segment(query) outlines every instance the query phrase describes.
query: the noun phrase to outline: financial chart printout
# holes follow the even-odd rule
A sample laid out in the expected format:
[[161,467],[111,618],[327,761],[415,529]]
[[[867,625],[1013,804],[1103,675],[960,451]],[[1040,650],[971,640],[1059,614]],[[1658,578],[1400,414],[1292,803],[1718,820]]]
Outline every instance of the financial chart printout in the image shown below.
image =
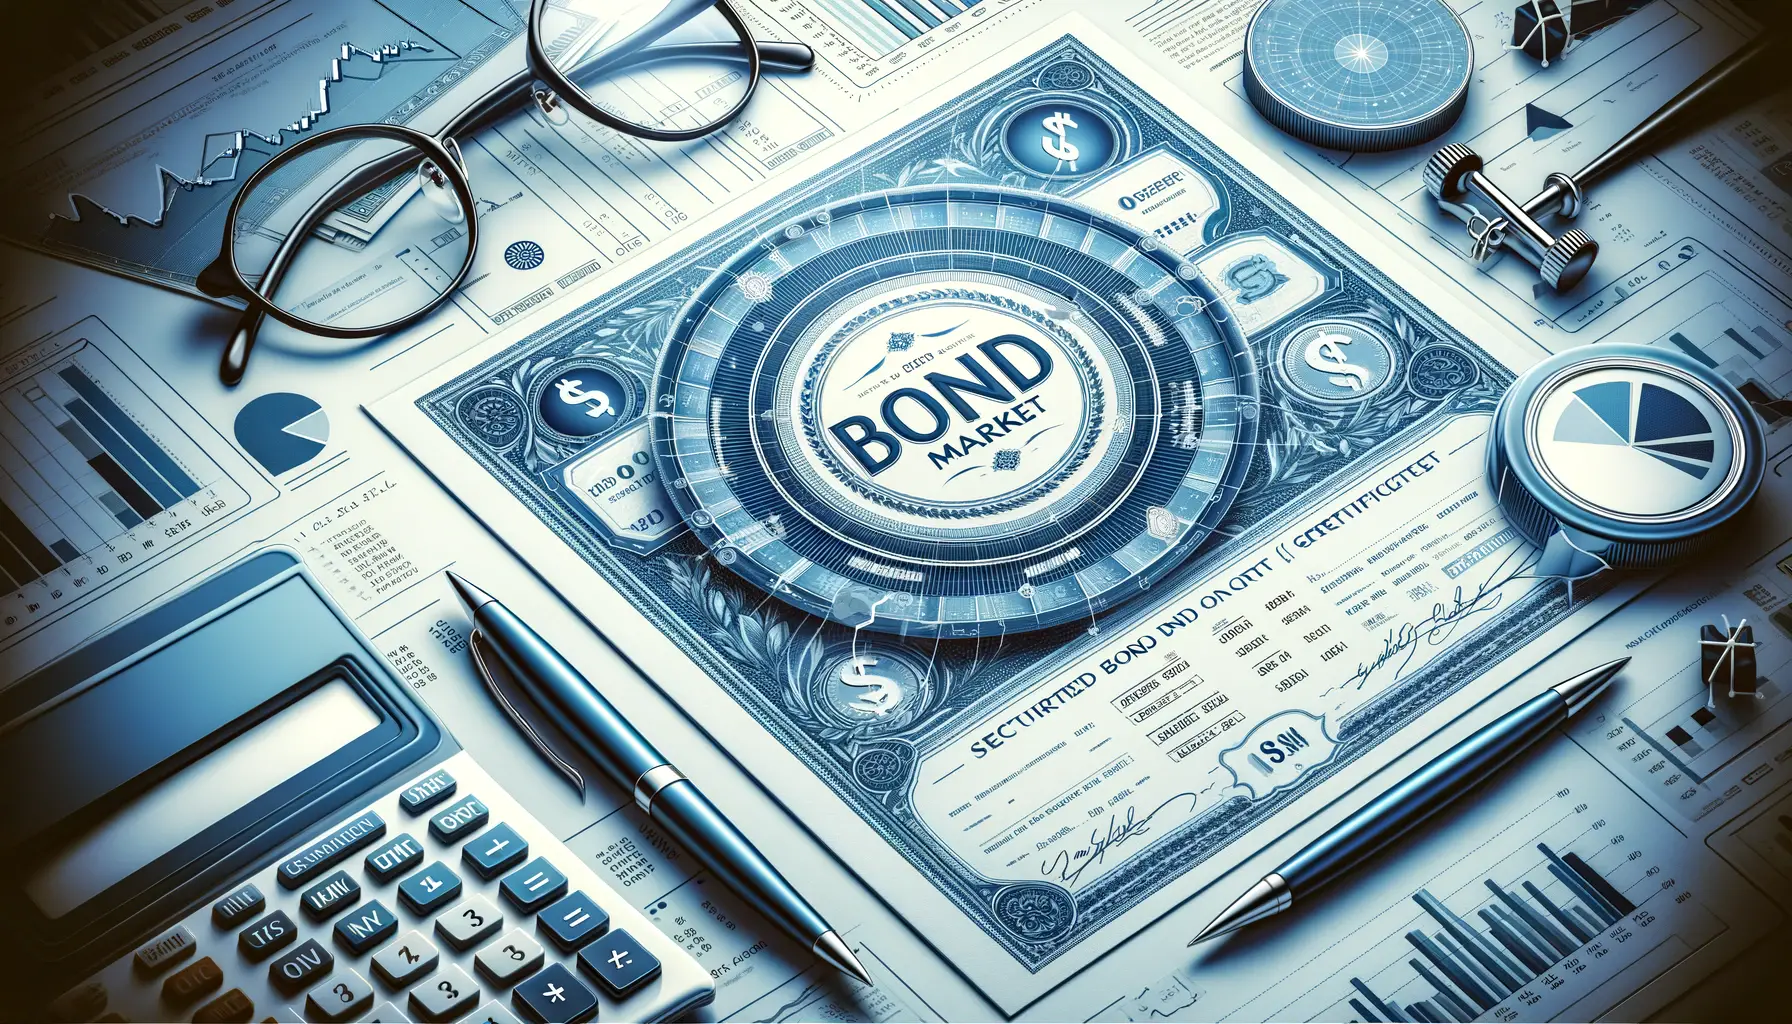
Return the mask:
[[1275,171],[1239,162],[1251,150],[1222,127],[1162,105],[1172,86],[1118,72],[1091,30],[1033,37],[1010,68],[955,84],[855,155],[799,164],[800,182],[554,324],[442,367],[375,407],[375,416],[624,650],[789,803],[815,809],[804,818],[887,901],[923,928],[999,1005],[1019,1007],[1280,833],[1266,822],[1295,820],[1579,627],[1564,585],[1529,573],[1536,556],[1501,517],[1483,479],[1485,430],[1499,393],[1537,352],[1480,323],[1429,282],[1419,295],[1383,273],[1372,239],[1339,239]]
[[90,318],[11,355],[0,367],[0,650],[12,639],[60,616],[229,521],[269,495],[261,479],[100,320]]
[[[276,153],[311,133],[354,123],[426,123],[457,95],[477,92],[496,67],[491,59],[522,32],[522,19],[513,0],[345,0],[301,4],[292,0],[240,0],[189,5],[55,77],[33,99],[4,118],[11,140],[0,160],[0,180],[9,198],[0,222],[5,235],[57,255],[166,284],[187,288],[218,252],[226,210],[239,184]],[[341,245],[362,246],[379,219],[334,219],[327,225]],[[520,46],[505,57],[521,60]]]

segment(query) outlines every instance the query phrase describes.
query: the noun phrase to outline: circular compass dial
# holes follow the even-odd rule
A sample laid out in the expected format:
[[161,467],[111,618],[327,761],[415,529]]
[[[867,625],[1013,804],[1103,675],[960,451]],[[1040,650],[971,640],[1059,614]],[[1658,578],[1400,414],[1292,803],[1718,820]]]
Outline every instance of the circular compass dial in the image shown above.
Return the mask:
[[1464,107],[1472,68],[1472,47],[1466,28],[1442,0],[1267,0],[1248,27],[1244,52],[1246,93],[1255,106],[1271,123],[1303,140],[1329,148],[1363,151],[1403,148],[1437,136],[1454,123]]
[[792,604],[851,626],[912,635],[976,636],[1043,627],[1089,616],[1142,590],[1198,546],[1222,516],[1247,468],[1257,409],[1255,372],[1247,345],[1193,266],[1137,231],[1068,201],[1006,189],[940,187],[877,193],[809,214],[743,250],[698,290],[662,356],[655,392],[654,448],[678,511],[722,564]]

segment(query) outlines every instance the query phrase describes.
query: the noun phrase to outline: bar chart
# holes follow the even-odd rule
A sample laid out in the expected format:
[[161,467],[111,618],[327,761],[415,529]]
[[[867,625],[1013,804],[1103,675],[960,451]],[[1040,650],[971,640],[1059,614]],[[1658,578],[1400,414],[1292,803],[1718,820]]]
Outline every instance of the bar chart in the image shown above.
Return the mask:
[[796,32],[824,58],[865,86],[920,52],[964,30],[994,10],[1022,3],[1026,0],[767,0],[760,10]]
[[153,401],[93,339],[117,340],[91,319],[8,361],[14,372],[0,387],[0,596],[0,642],[76,604],[164,554],[178,548],[249,503],[250,495],[170,417],[167,404]]
[[1774,298],[1752,282],[1729,282],[1716,272],[1706,272],[1675,296],[1675,301],[1699,310],[1654,342],[1660,346],[1677,351],[1714,370],[1739,389],[1754,408],[1770,438],[1770,448],[1784,443],[1778,432],[1792,427],[1792,325],[1786,322],[1784,309]]
[[1110,1008],[1131,1018],[1420,1022],[1640,1019],[1651,1011],[1643,992],[1668,972],[1709,970],[1770,926],[1779,914],[1738,874],[1695,837],[1686,836],[1577,744],[1562,737],[1545,743],[1490,787],[1399,844],[1385,862],[1295,907],[1290,922],[1264,925],[1249,942],[1217,947],[1205,959]]

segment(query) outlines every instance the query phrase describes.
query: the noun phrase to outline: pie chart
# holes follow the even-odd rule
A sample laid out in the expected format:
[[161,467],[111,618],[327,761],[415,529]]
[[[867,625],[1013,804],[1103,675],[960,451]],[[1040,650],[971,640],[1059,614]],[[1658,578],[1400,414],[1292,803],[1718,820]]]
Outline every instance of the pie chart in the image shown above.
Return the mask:
[[239,445],[270,474],[278,476],[309,462],[324,450],[329,436],[329,424],[325,411],[313,400],[300,394],[277,392],[260,396],[248,403],[238,414],[234,423],[234,434]]
[[1624,515],[1655,517],[1677,515],[1709,497],[1724,482],[1733,458],[1733,440],[1715,400],[1685,380],[1628,368],[1588,373],[1568,382],[1544,402],[1541,426],[1548,428],[1540,453],[1543,466],[1564,489],[1602,508]]

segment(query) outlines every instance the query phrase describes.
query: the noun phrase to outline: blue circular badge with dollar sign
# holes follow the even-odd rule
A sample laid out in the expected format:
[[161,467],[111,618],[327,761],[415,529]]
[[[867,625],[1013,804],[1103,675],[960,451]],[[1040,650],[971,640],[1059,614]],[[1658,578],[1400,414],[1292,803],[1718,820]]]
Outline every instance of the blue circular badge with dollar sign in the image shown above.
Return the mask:
[[1119,132],[1108,116],[1086,103],[1071,99],[1054,98],[1025,106],[1010,115],[1002,134],[1003,145],[1010,158],[1028,171],[1046,178],[1080,177],[1108,167],[1119,151]]
[[634,404],[634,390],[621,377],[619,372],[590,360],[572,360],[554,368],[541,379],[536,404],[542,423],[561,435],[577,438],[591,437],[609,430],[628,417]]
[[1301,325],[1283,341],[1276,366],[1282,379],[1298,396],[1322,405],[1345,405],[1359,403],[1382,390],[1394,378],[1398,360],[1396,345],[1378,330],[1362,322],[1345,319],[1326,319]]

